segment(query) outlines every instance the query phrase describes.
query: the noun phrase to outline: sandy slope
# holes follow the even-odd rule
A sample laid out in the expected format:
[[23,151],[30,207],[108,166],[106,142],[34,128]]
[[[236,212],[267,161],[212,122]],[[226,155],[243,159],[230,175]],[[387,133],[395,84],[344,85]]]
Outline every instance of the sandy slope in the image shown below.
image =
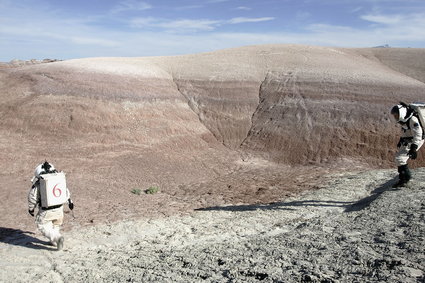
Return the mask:
[[[5,189],[0,191],[0,219],[4,228],[27,229],[33,225],[27,217],[16,221],[16,215],[26,214],[26,195],[33,170],[38,163],[47,159],[66,172],[71,190],[79,207],[84,213],[77,221],[78,226],[133,217],[167,215],[188,211],[200,203],[207,206],[236,202],[252,204],[258,201],[271,201],[308,187],[298,181],[312,171],[311,179],[320,176],[317,166],[339,168],[338,159],[354,160],[367,166],[391,167],[399,130],[389,118],[388,109],[399,100],[422,101],[425,90],[422,49],[396,49],[389,51],[377,49],[349,49],[296,45],[264,45],[230,49],[207,53],[181,56],[137,58],[91,58],[0,69],[0,161],[7,169],[0,170],[0,181]],[[153,185],[161,187],[161,195],[135,199],[130,190],[137,188],[143,190]],[[241,169],[241,159],[250,161],[260,160],[266,164],[261,170]],[[424,166],[425,155],[421,154],[412,166]]]
[[[301,192],[324,185],[328,174],[350,170],[391,167],[399,130],[389,118],[388,109],[399,100],[423,101],[425,90],[424,49],[347,49],[294,45],[266,45],[238,48],[185,56],[140,58],[92,58],[0,69],[0,163],[4,166],[0,173],[0,197],[1,281],[77,281],[94,282],[99,280],[196,281],[206,277],[210,281],[232,281],[290,279],[301,281],[334,279],[344,281],[384,280],[410,282],[423,277],[423,237],[423,194],[421,181],[412,190],[390,191],[380,185],[393,176],[394,171],[344,175],[325,188],[294,199]],[[32,218],[27,214],[26,199],[34,166],[46,158],[67,173],[68,181],[76,205],[74,221],[67,210],[67,246],[64,252],[54,253],[40,241]],[[132,188],[143,190],[153,185],[161,187],[159,194],[137,196],[131,193]],[[425,165],[425,155],[421,154],[412,167]],[[424,176],[423,170],[418,170],[418,181]],[[364,197],[363,205],[354,203]],[[284,201],[271,205],[263,204]]]
[[409,189],[393,190],[390,186],[394,181],[394,171],[368,171],[327,176],[327,181],[318,189],[284,201],[265,205],[234,205],[201,209],[186,216],[149,220],[125,221],[112,225],[100,225],[66,233],[66,249],[60,252],[50,251],[51,247],[41,242],[38,234],[24,233],[2,238],[0,245],[1,282],[12,282],[197,282],[204,279],[208,282],[249,282],[253,281],[276,282],[425,282],[425,252],[424,248],[425,222],[425,169],[417,169],[415,173],[415,181]]

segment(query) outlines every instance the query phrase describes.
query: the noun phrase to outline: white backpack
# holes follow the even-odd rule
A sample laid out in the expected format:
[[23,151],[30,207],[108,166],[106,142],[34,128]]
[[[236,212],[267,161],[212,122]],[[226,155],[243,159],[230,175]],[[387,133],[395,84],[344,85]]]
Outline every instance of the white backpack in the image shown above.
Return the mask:
[[40,188],[41,206],[44,208],[49,208],[49,207],[61,205],[67,202],[68,199],[65,174],[62,172],[57,173],[53,173],[40,175]]
[[414,112],[414,116],[416,116],[418,118],[422,128],[424,131],[425,121],[425,103],[413,103],[408,105],[408,107],[412,109]]

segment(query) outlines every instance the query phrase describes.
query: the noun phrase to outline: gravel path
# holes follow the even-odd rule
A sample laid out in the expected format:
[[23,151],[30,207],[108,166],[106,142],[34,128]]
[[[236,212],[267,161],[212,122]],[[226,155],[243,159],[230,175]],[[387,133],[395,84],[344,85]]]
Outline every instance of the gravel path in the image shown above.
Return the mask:
[[100,225],[66,233],[65,249],[61,252],[51,251],[48,245],[39,240],[40,236],[14,231],[0,242],[0,282],[197,282],[201,281],[214,282],[425,282],[425,169],[416,169],[411,187],[398,190],[390,189],[396,173],[392,170],[372,171],[334,175],[321,188],[281,202],[265,205],[238,205],[222,207],[213,207],[196,211],[187,216],[123,222],[111,225]]

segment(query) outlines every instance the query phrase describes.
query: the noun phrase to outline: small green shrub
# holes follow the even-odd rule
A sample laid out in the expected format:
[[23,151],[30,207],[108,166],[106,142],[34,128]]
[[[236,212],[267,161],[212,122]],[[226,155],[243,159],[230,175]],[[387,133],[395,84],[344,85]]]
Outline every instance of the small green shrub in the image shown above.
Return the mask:
[[159,192],[159,188],[155,186],[152,186],[150,187],[146,190],[145,191],[146,194],[154,194],[158,192]]
[[134,188],[136,189],[131,190],[131,193],[138,195],[141,195],[142,190],[138,188]]

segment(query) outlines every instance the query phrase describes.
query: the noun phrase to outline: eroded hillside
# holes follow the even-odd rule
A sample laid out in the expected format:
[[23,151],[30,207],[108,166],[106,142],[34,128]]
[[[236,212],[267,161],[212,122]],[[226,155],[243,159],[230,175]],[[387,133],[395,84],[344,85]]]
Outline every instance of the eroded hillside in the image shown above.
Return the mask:
[[[345,49],[292,45],[267,45],[232,49],[202,54],[170,57],[124,58],[91,58],[0,69],[0,133],[1,161],[5,168],[0,174],[0,179],[7,189],[0,191],[0,203],[5,225],[15,225],[13,216],[25,212],[26,196],[33,168],[45,158],[67,172],[69,185],[76,198],[77,213],[82,212],[75,226],[143,215],[166,215],[183,212],[201,206],[277,200],[299,190],[312,187],[316,179],[326,171],[369,166],[390,167],[399,130],[389,118],[388,109],[398,101],[424,101],[425,88],[422,49]],[[136,196],[130,192],[135,188],[145,189],[153,185],[160,187],[161,193],[151,196]],[[31,226],[32,218],[16,225],[23,227]],[[424,165],[425,160],[422,154],[415,165]]]

